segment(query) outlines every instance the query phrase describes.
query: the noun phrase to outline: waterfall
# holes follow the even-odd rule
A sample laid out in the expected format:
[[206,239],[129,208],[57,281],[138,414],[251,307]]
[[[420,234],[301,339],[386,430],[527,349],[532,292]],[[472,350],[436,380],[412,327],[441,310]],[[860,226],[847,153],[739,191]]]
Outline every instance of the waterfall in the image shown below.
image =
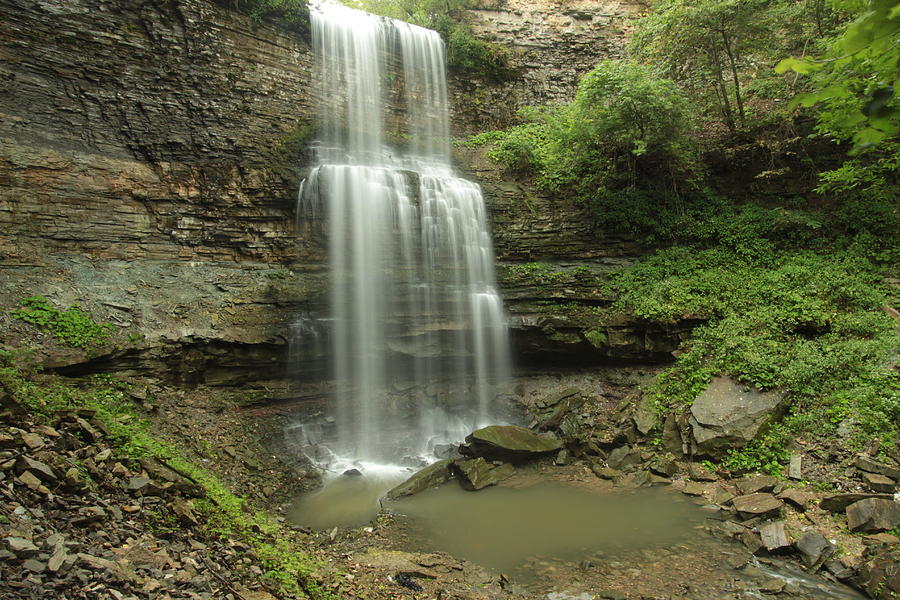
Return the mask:
[[330,273],[330,340],[334,366],[337,439],[329,449],[339,457],[387,463],[404,457],[431,453],[436,445],[460,440],[471,428],[491,422],[496,395],[510,372],[505,315],[495,282],[493,249],[488,230],[484,201],[479,186],[458,176],[450,165],[448,101],[443,44],[437,32],[323,1],[310,7],[319,102],[316,165],[300,187],[298,217],[322,221],[322,231],[328,242]]

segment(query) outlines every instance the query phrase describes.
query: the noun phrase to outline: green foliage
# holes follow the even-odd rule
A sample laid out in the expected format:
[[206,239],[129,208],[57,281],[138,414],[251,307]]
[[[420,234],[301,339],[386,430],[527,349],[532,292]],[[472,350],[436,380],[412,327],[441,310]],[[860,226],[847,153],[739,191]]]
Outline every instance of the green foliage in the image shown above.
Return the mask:
[[867,0],[863,2],[844,0],[835,0],[835,6],[854,12],[856,16],[833,41],[827,51],[818,58],[793,57],[782,60],[776,67],[777,72],[793,71],[799,74],[812,76],[813,90],[794,98],[793,104],[807,107],[818,105],[819,131],[842,141],[851,140],[853,144],[852,154],[857,154],[890,139],[895,139],[900,130],[900,105],[894,92],[900,57],[900,10],[895,0]]
[[[469,140],[470,145],[489,142],[494,144],[488,155],[513,171],[533,171],[540,188],[573,193],[583,202],[594,205],[607,225],[617,220],[626,224],[659,210],[681,211],[685,195],[696,192],[696,179],[700,173],[698,149],[690,136],[690,111],[687,101],[673,82],[657,77],[648,67],[625,61],[603,61],[581,80],[575,100],[571,104],[522,110],[521,115],[525,122],[505,132],[490,132]],[[625,213],[633,208],[640,214],[636,217]]]
[[272,22],[291,30],[296,31],[304,35],[309,34],[309,6],[307,0],[227,0],[232,7],[249,13],[256,22]]
[[507,267],[507,275],[508,277],[540,286],[545,285],[556,285],[568,280],[570,277],[566,272],[555,270],[548,264],[536,262],[511,265]]
[[610,277],[610,287],[619,298],[613,309],[628,311],[642,318],[667,323],[686,318],[703,318],[707,322],[697,328],[673,367],[661,374],[648,391],[651,400],[662,407],[682,407],[690,404],[715,374],[726,374],[744,383],[789,393],[793,411],[783,423],[754,444],[729,455],[724,464],[730,468],[751,468],[771,471],[785,459],[785,441],[799,432],[813,433],[825,423],[852,421],[851,443],[860,444],[876,435],[887,448],[897,445],[900,413],[896,374],[889,369],[898,339],[895,322],[881,310],[886,301],[885,290],[880,287],[880,273],[870,260],[846,250],[823,256],[809,251],[768,247],[760,255],[724,244],[705,250],[680,246],[668,249]]
[[19,303],[24,307],[11,311],[13,318],[30,323],[50,333],[66,345],[85,350],[90,350],[107,343],[112,325],[105,323],[98,323],[94,321],[90,314],[84,312],[75,304],[63,312],[51,305],[47,299],[41,296],[33,296],[22,299]]
[[481,77],[496,81],[502,81],[509,78],[512,74],[509,67],[509,53],[506,48],[497,44],[476,38],[466,21],[465,10],[475,3],[471,0],[351,0],[345,4],[376,14],[405,21],[438,31],[446,43],[447,49],[447,62],[449,70],[471,77]]

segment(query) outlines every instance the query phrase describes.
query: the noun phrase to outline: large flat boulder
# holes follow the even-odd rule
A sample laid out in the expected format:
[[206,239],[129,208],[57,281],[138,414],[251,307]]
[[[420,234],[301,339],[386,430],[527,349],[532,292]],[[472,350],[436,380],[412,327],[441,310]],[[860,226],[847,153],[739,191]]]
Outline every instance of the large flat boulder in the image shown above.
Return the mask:
[[761,391],[743,386],[727,377],[718,377],[713,379],[705,391],[696,398],[690,410],[689,422],[697,453],[717,457],[723,455],[728,449],[742,447],[754,439],[761,430],[780,415],[785,402],[784,394]]
[[486,427],[475,431],[466,438],[471,454],[476,457],[482,457],[488,460],[498,460],[512,462],[521,462],[556,452],[563,447],[562,440],[538,434],[526,428],[517,426],[502,426],[496,425]]
[[390,500],[394,500],[399,498],[416,494],[430,488],[439,486],[449,480],[453,476],[449,469],[452,459],[444,459],[426,467],[417,472],[405,481],[387,492],[386,498]]

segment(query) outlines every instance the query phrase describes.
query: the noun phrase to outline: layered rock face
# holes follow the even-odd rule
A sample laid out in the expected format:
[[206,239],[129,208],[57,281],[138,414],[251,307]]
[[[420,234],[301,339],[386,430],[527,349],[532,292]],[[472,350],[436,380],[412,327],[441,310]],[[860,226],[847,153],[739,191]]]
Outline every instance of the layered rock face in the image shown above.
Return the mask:
[[492,41],[509,50],[509,66],[516,76],[502,83],[485,82],[458,73],[454,81],[454,105],[460,118],[459,123],[469,134],[506,124],[524,106],[570,101],[580,78],[602,59],[623,57],[630,21],[641,9],[640,3],[630,0],[481,0],[479,8],[469,11],[474,31],[479,38]]
[[[289,339],[295,339],[295,363],[309,365],[307,376],[322,375],[321,344],[300,315],[325,313],[327,289],[324,246],[305,224],[296,222],[295,195],[308,159],[304,150],[313,130],[312,57],[304,35],[261,23],[212,0],[0,0],[0,246],[0,326],[10,324],[8,312],[23,297],[40,294],[62,307],[75,303],[144,340],[133,349],[98,359],[97,368],[149,370],[199,382],[228,384],[283,378],[287,371]],[[454,129],[458,135],[506,120],[520,105],[568,98],[579,75],[604,56],[621,54],[625,16],[633,10],[630,4],[586,2],[567,3],[506,1],[472,11],[476,31],[510,47],[518,78],[500,85],[456,79]],[[499,257],[512,262],[579,257],[607,269],[639,251],[631,242],[596,235],[581,209],[536,194],[474,161],[473,174],[483,176]],[[507,288],[514,300],[548,296],[548,290],[511,279]],[[524,327],[536,356],[553,333],[543,325]],[[530,306],[516,312],[519,325],[544,318]],[[17,342],[4,332],[0,342],[13,348]],[[566,342],[555,349],[563,354],[573,347]],[[647,356],[641,348],[626,355]],[[583,293],[564,290],[550,296]],[[583,332],[570,331],[583,344]]]

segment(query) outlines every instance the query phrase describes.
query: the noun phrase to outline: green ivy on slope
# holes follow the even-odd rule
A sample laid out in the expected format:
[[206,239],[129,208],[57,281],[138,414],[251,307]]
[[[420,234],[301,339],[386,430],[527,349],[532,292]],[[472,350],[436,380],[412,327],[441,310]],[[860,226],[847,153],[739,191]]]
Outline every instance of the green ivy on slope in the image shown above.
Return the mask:
[[824,434],[834,434],[841,423],[848,429],[848,445],[859,449],[877,439],[883,451],[896,449],[900,436],[900,379],[892,366],[898,343],[897,322],[884,311],[887,300],[879,269],[863,256],[847,251],[824,255],[802,250],[773,250],[758,257],[719,246],[708,250],[676,245],[614,275],[609,289],[619,297],[614,309],[630,312],[641,318],[665,323],[689,316],[707,319],[706,324],[697,328],[673,367],[661,374],[647,392],[660,409],[688,406],[715,375],[726,374],[744,383],[788,392],[792,404],[790,414],[760,441],[725,458],[727,467],[773,470],[786,458],[786,442],[792,437],[807,436],[814,441]]

